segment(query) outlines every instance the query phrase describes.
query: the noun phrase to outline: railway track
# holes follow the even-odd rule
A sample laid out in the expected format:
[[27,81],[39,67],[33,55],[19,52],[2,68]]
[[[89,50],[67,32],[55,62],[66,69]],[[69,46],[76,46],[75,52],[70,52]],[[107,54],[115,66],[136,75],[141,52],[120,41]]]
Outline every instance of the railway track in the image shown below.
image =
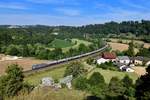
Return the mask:
[[59,67],[59,65],[63,64],[76,60],[80,60],[80,59],[85,57],[90,56],[103,51],[107,48],[108,48],[108,45],[105,45],[105,46],[97,50],[83,54],[71,57],[62,59],[48,63],[49,64],[45,64],[40,66],[40,65],[39,63],[39,67],[34,69],[33,67],[32,70],[30,70],[24,71],[24,74],[27,75],[37,72],[41,71],[55,68]]

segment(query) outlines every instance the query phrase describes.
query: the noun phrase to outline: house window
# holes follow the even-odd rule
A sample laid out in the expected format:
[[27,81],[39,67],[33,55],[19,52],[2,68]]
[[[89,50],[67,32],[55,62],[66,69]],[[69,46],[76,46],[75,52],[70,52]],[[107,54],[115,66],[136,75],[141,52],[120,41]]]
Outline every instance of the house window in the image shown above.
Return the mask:
[[126,63],[126,61],[123,62]]

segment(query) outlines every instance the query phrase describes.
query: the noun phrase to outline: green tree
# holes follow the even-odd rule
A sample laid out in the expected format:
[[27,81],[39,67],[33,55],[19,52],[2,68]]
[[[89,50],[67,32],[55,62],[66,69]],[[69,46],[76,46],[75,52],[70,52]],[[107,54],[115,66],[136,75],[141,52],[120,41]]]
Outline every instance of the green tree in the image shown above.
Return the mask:
[[94,63],[94,59],[92,58],[88,58],[86,62],[88,63],[86,64],[92,65]]
[[125,91],[125,87],[124,87],[122,82],[116,77],[112,77],[112,79],[110,81],[106,95],[107,100],[108,98],[112,100],[114,100],[117,99],[115,100],[123,99],[123,95]]
[[0,85],[1,83],[0,88],[0,92],[2,96],[13,96],[15,95],[22,89],[23,85],[23,79],[24,77],[22,71],[22,67],[21,69],[18,65],[14,64],[9,66],[8,67],[6,71],[7,75],[3,76],[1,76]]
[[127,74],[122,80],[124,86],[127,88],[131,86],[133,86],[133,81]]
[[133,84],[133,80],[127,75],[121,80],[123,83],[124,88],[125,86],[125,91],[124,96],[129,99],[131,96],[133,98],[135,95],[135,89]]
[[150,84],[149,86],[150,82],[150,66],[148,66],[146,70],[147,72],[148,73],[144,75],[139,78],[136,82],[136,91],[135,96],[137,100],[149,100],[150,98]]
[[48,59],[48,55],[49,51],[50,50],[44,49],[40,51],[37,57],[37,58],[42,59]]
[[75,88],[81,90],[86,90],[87,88],[87,83],[88,85],[86,77],[82,76],[79,76],[79,77],[75,79],[74,84]]
[[96,85],[105,84],[105,81],[103,76],[98,72],[94,72],[90,78],[89,77],[88,82],[92,87],[92,85]]
[[73,62],[69,64],[66,69],[65,72],[64,76],[73,75],[73,77],[76,77],[83,74],[85,71],[84,67],[83,66],[80,62]]
[[106,84],[105,83],[104,77],[98,72],[94,72],[90,78],[88,79],[88,83],[87,87],[88,89],[92,94],[93,95],[98,97],[102,99],[104,99],[105,95]]
[[87,46],[85,44],[81,43],[79,46],[78,50],[81,54],[87,52],[88,50]]
[[127,55],[131,57],[135,56],[134,46],[133,39],[129,44],[128,50],[126,51]]
[[19,54],[19,52],[16,46],[14,45],[10,45],[7,47],[6,54],[13,55],[15,56]]

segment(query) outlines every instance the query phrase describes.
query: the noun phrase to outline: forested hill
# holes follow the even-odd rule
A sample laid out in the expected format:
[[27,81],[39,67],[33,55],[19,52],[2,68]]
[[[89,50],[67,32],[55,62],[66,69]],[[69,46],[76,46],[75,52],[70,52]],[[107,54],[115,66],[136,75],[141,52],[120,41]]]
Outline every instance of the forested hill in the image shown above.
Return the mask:
[[18,32],[18,31],[24,33],[46,33],[55,32],[66,33],[79,34],[83,33],[96,34],[116,34],[125,33],[129,33],[129,32],[134,34],[138,36],[141,35],[150,35],[150,21],[146,20],[141,20],[143,21],[124,21],[120,23],[114,22],[110,22],[103,24],[94,24],[76,27],[70,26],[52,26],[36,25],[25,25],[21,26],[15,25],[14,26],[8,25],[1,25],[0,27],[1,31],[0,32],[2,32],[2,29],[12,30]]

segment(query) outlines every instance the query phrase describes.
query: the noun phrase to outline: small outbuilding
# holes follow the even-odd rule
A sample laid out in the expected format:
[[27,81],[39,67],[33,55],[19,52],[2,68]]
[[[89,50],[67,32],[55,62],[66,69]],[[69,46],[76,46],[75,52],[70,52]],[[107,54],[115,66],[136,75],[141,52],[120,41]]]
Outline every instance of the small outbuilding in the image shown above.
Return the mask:
[[135,65],[143,65],[144,57],[138,56],[136,57],[134,57],[134,61],[133,61]]
[[117,58],[117,62],[121,63],[122,64],[128,65],[130,62],[130,60],[128,56],[118,56]]

